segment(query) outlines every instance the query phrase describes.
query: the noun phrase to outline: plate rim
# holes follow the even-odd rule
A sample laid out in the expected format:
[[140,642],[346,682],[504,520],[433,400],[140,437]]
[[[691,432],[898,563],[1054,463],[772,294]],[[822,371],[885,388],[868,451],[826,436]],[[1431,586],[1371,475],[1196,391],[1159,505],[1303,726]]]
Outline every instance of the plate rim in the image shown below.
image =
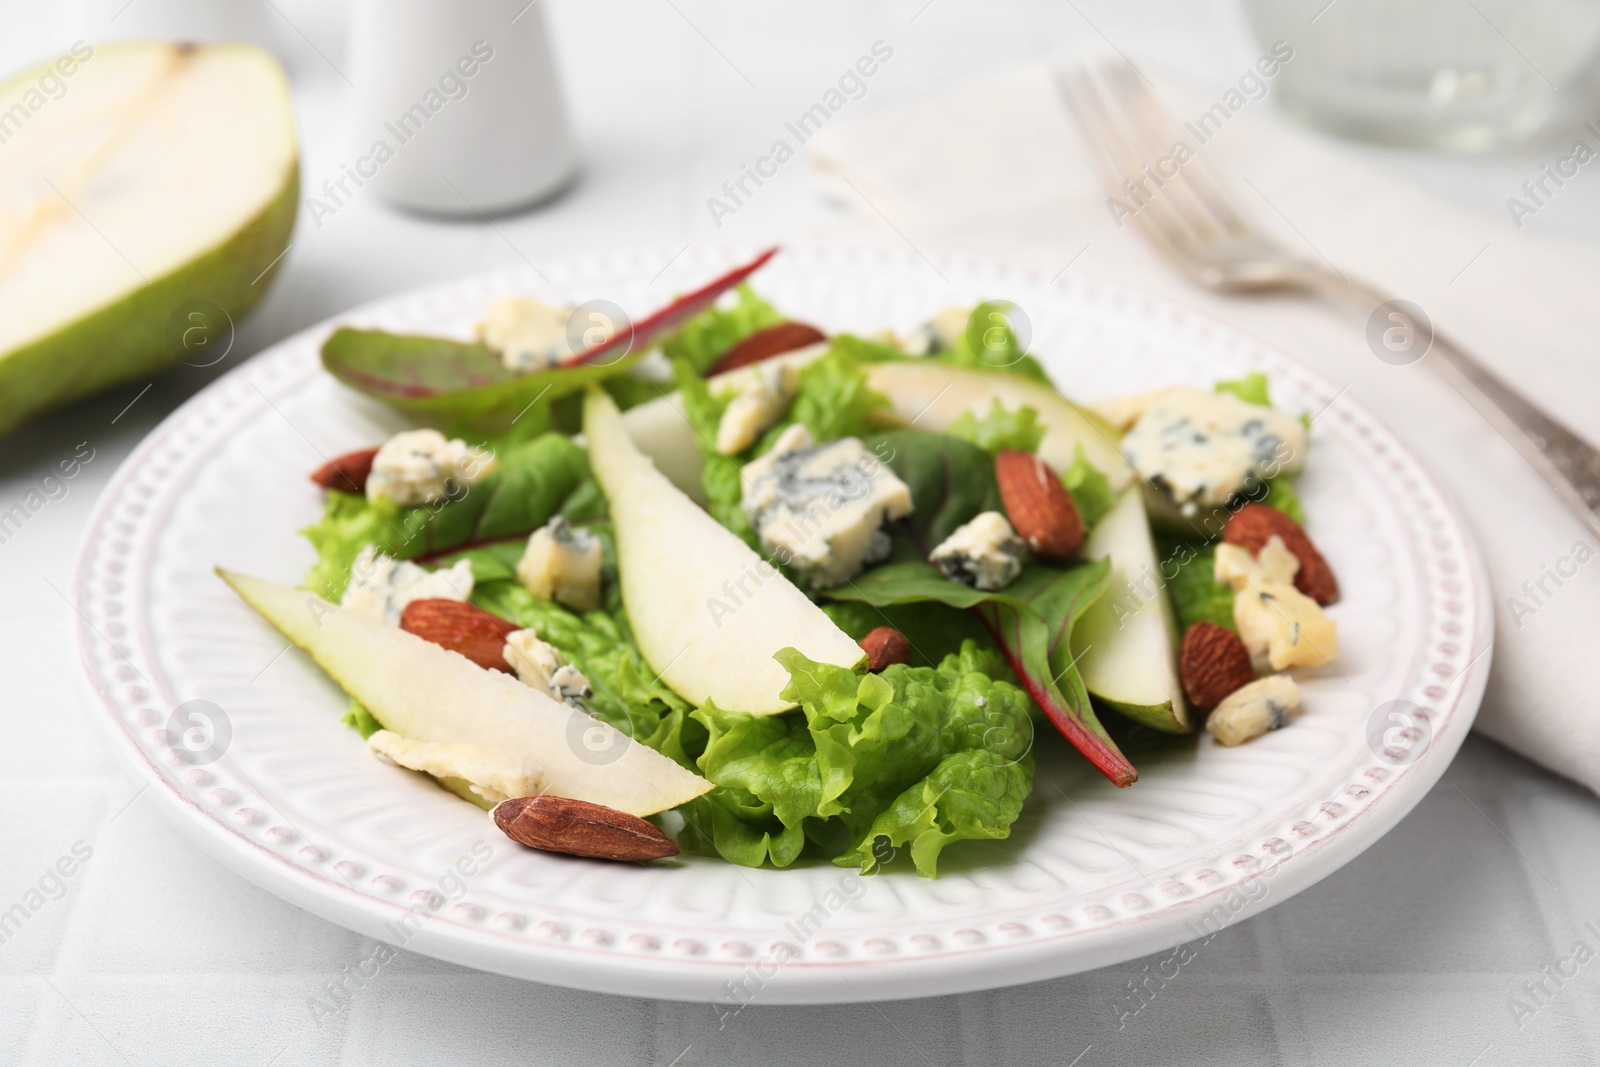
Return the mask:
[[[209,384],[162,420],[130,453],[103,488],[83,532],[69,593],[75,610],[81,682],[99,705],[94,717],[121,764],[147,785],[154,783],[164,815],[201,848],[246,879],[314,914],[383,941],[387,924],[408,911],[402,903],[359,892],[326,872],[311,871],[225,823],[176,786],[177,768],[163,768],[132,736],[132,727],[116,696],[96,683],[103,666],[95,646],[112,643],[91,623],[84,600],[93,556],[129,483],[170,434],[224,391],[252,381],[250,373],[291,363],[302,349],[338,327],[459,289],[510,284],[526,289],[527,268],[516,265],[422,286],[352,307],[274,343]],[[1126,915],[1085,930],[1081,924],[1012,944],[990,942],[932,954],[784,963],[784,980],[766,1003],[828,1003],[852,1000],[850,975],[871,981],[875,1000],[917,997],[986,989],[1075,973],[1132,959],[1177,944],[1187,916],[1202,913],[1198,905],[1237,888],[1229,882],[1185,898],[1182,914],[1164,904],[1149,912]],[[1435,734],[1422,758],[1400,768],[1378,803],[1361,805],[1330,835],[1318,835],[1290,851],[1295,863],[1264,862],[1282,890],[1231,912],[1229,925],[1265,910],[1317,882],[1365,851],[1414,808],[1444,773],[1472,725],[1488,681],[1494,634],[1493,596],[1480,548],[1457,503],[1430,467],[1375,414],[1353,399],[1363,416],[1386,434],[1441,505],[1471,575],[1473,630],[1468,642],[1483,640],[1486,650],[1449,681],[1456,689],[1450,708],[1439,710],[1450,730]],[[707,1000],[704,984],[686,990],[673,982],[685,972],[710,970],[719,977],[751,970],[749,960],[677,956],[652,958],[618,952],[562,951],[576,946],[507,938],[485,928],[427,922],[404,947],[458,964],[592,991],[683,1000]],[[1286,362],[1312,382],[1333,389],[1330,380],[1286,350],[1208,312],[1127,286],[1074,276],[1072,284],[1192,320]],[[1025,263],[929,250],[930,260],[971,277],[1015,277],[1037,286],[1047,272]],[[659,246],[635,246],[568,257],[547,264],[548,269],[578,278],[599,263],[666,261],[677,250]],[[924,258],[875,246],[833,241],[791,241],[785,250],[811,256],[854,255],[916,266]],[[710,242],[697,247],[697,258],[735,261],[748,246]]]

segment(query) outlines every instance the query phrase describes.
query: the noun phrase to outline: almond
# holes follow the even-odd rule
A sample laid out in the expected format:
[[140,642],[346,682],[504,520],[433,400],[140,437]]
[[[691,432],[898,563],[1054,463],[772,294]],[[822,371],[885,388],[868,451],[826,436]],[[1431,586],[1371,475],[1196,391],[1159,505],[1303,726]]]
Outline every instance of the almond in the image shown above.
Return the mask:
[[801,322],[785,321],[756,331],[734,345],[718,359],[706,373],[710,376],[762,361],[784,353],[826,340],[826,335],[814,327]]
[[462,655],[483,667],[512,673],[504,655],[505,635],[522,628],[517,624],[487,612],[473,604],[442,598],[425,598],[412,601],[401,612],[401,629]]
[[1179,661],[1180,680],[1186,697],[1195,708],[1208,711],[1238,689],[1254,681],[1254,673],[1248,651],[1238,634],[1214,623],[1203,621],[1190,625],[1181,642]]
[[868,656],[868,671],[878,673],[893,664],[910,664],[912,656],[912,647],[908,639],[897,629],[887,626],[881,626],[869,632],[858,643]]
[[363,494],[378,448],[370,448],[350,452],[330,460],[313,472],[311,480],[322,487],[355,494]]
[[1288,551],[1298,559],[1300,565],[1294,584],[1299,591],[1322,605],[1330,604],[1339,599],[1339,584],[1330,566],[1298,523],[1281,511],[1265,504],[1251,503],[1241,508],[1229,518],[1222,535],[1225,542],[1247,548],[1255,557],[1274,534],[1280,537]]
[[679,854],[678,845],[660,829],[641,818],[596,803],[547,795],[507,799],[492,810],[494,822],[512,840],[529,847],[583,857],[630,862],[658,859]]
[[995,475],[1004,507],[1013,527],[1035,556],[1044,562],[1062,563],[1074,556],[1081,546],[1084,534],[1083,525],[1073,499],[1056,473],[1041,459],[1032,453],[1019,451],[1001,451],[995,459]]

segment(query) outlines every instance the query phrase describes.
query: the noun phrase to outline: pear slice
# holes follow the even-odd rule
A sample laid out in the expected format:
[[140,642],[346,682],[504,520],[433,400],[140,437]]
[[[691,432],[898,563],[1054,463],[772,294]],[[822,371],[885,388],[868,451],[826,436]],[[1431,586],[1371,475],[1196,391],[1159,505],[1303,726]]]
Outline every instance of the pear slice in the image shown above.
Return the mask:
[[[476,762],[494,758],[493,780],[527,782],[538,792],[597,803],[641,817],[675,807],[714,788],[712,783],[584,713],[557,701],[502,672],[483,669],[459,654],[373,618],[342,609],[312,593],[218,568],[217,573],[251,606],[302,649],[389,731],[415,743],[437,742],[470,747],[453,751]],[[451,749],[433,749],[427,768],[457,779],[466,776],[436,760]],[[405,754],[420,757],[431,750],[413,744]]]
[[675,692],[697,706],[711,700],[724,710],[773,715],[796,706],[779,696],[790,676],[772,657],[788,646],[817,661],[851,668],[866,659],[864,651],[781,573],[670,482],[635,445],[613,400],[600,390],[591,390],[585,400],[584,423],[591,468],[610,504],[623,598],[636,641],[648,663]]
[[124,381],[138,380],[181,360],[204,367],[225,356],[234,324],[266,291],[289,242],[297,208],[298,160],[288,81],[276,59],[252,45],[137,42],[89,47],[80,42],[70,53],[0,84],[0,367],[0,434],[47,409]]
[[1072,465],[1080,445],[1088,462],[1106,476],[1113,491],[1118,493],[1134,478],[1134,470],[1118,449],[1119,433],[1093,414],[1064,397],[1050,386],[1010,372],[964,368],[930,358],[872,364],[868,368],[868,385],[891,400],[894,417],[901,423],[940,433],[961,414],[970,413],[981,420],[997,398],[1008,411],[1025,405],[1034,409],[1046,431],[1037,453],[1060,473]]
[[1163,732],[1186,733],[1193,730],[1180,685],[1176,660],[1177,638],[1175,619],[1166,592],[1139,485],[1126,487],[1113,508],[1096,524],[1081,552],[1088,559],[1110,558],[1111,570],[1108,593],[1090,607],[1073,629],[1072,645],[1085,686],[1095,699],[1128,717]]
[[[681,395],[677,391],[628,409],[622,416],[623,422],[635,444],[654,461],[658,469],[676,486],[700,503],[706,502],[702,481],[704,456],[697,441],[695,432],[684,411]],[[815,361],[829,351],[830,343],[824,341],[787,352],[758,363],[749,364],[711,376],[706,381],[712,395],[738,388],[772,367],[792,366],[798,368]]]

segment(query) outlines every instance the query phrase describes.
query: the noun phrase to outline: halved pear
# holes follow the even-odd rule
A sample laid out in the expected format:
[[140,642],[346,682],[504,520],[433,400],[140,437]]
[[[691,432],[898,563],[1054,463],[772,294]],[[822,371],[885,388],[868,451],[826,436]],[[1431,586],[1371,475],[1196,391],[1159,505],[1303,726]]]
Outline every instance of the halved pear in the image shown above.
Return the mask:
[[[251,606],[305,652],[386,728],[405,739],[474,747],[456,751],[476,761],[496,760],[495,770],[478,772],[485,781],[527,781],[538,792],[592,802],[641,816],[673,808],[714,788],[712,783],[584,713],[556,701],[507,674],[484,669],[459,654],[368,616],[342,609],[310,592],[218,568],[217,573]],[[434,761],[426,768],[459,778],[462,769]],[[413,746],[405,754],[421,756],[430,750]],[[448,755],[450,750],[434,748],[431,756]]]
[[80,42],[70,53],[0,84],[0,348],[0,434],[47,409],[124,381],[141,379],[182,359],[201,367],[221,359],[237,320],[264,294],[288,244],[297,208],[298,159],[288,81],[278,61],[250,45],[135,42],[90,47]]
[[[684,411],[681,394],[675,392],[629,409],[621,417],[634,443],[655,462],[657,469],[676,486],[698,502],[705,503],[702,475],[704,460],[695,432]],[[819,342],[755,364],[750,364],[709,377],[707,382],[712,395],[741,386],[768,368],[787,365],[798,368],[816,360],[829,351],[829,342]]]
[[790,676],[772,657],[783,648],[792,647],[815,661],[852,668],[865,659],[865,652],[780,572],[671,483],[633,441],[613,400],[600,390],[591,390],[585,400],[584,423],[591,468],[610,504],[623,599],[639,650],[665,683],[686,700],[698,705],[710,700],[724,710],[773,715],[796,706],[779,696]]
[[1090,607],[1072,630],[1072,644],[1079,670],[1090,694],[1098,701],[1139,722],[1164,732],[1185,733],[1193,730],[1178,678],[1176,620],[1166,592],[1139,485],[1126,487],[1117,502],[1092,531],[1081,552],[1088,559],[1110,558],[1111,570],[1108,593]]
[[1053,387],[1010,372],[959,367],[932,358],[871,364],[867,369],[869,387],[889,397],[896,421],[938,433],[965,412],[982,419],[996,399],[1009,411],[1025,405],[1034,409],[1046,431],[1037,453],[1058,472],[1065,471],[1074,461],[1080,445],[1088,462],[1106,476],[1114,492],[1120,492],[1134,477],[1133,469],[1118,449],[1119,433],[1096,416],[1059,394]]

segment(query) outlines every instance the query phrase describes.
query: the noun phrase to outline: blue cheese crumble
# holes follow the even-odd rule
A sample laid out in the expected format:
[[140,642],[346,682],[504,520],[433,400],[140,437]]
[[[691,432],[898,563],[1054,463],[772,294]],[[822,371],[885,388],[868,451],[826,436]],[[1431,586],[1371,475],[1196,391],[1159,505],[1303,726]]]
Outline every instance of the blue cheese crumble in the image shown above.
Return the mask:
[[767,554],[798,573],[815,590],[841,585],[868,565],[887,558],[892,546],[882,524],[909,515],[913,508],[909,488],[854,436],[816,446],[805,426],[797,424],[784,431],[769,452],[742,467],[743,505]]
[[1220,702],[1207,718],[1206,730],[1214,735],[1219,743],[1230,747],[1245,743],[1271,730],[1280,729],[1288,723],[1290,715],[1300,705],[1300,693],[1294,681],[1285,675],[1277,674],[1262,678],[1240,688]]
[[1297,469],[1303,461],[1307,432],[1298,419],[1269,408],[1250,404],[1230,394],[1217,394],[1190,387],[1178,387],[1099,406],[1098,410],[1127,431],[1122,441],[1123,456],[1186,518],[1194,518],[1201,510],[1224,506],[1235,496],[1252,492],[1265,479]]
[[1024,545],[1006,518],[997,511],[982,512],[958,528],[934,549],[929,559],[945,576],[983,591],[996,591],[1007,586],[1019,576],[1023,565]]
[[726,407],[717,427],[715,446],[723,455],[738,455],[755,444],[761,434],[781,418],[794,398],[798,388],[796,366],[791,363],[762,363],[755,366],[752,374],[742,381]]
[[553,367],[574,353],[568,335],[568,324],[574,308],[553,306],[525,297],[512,297],[491,301],[488,318],[478,325],[478,334],[483,343],[496,351],[503,366],[514,373],[528,373]]
[[377,450],[366,485],[366,495],[370,501],[386,497],[403,506],[416,506],[457,499],[473,485],[488,477],[496,469],[497,460],[492,452],[476,448],[459,439],[448,439],[435,429],[421,429],[395,434]]
[[352,565],[350,581],[340,602],[340,607],[399,626],[401,613],[408,604],[418,599],[444,599],[466,601],[474,589],[474,576],[470,562],[462,559],[449,568],[431,571],[409,561],[401,561],[380,553],[369,545],[362,550]]
[[530,592],[541,600],[558,602],[576,611],[587,612],[599,609],[601,602],[602,549],[599,539],[592,533],[572,526],[559,514],[530,535],[523,555],[516,568],[517,579]]
[[575,708],[587,711],[587,702],[594,694],[588,679],[576,668],[568,664],[558,650],[540,638],[535,629],[521,629],[507,634],[504,655],[508,663],[523,683]]

